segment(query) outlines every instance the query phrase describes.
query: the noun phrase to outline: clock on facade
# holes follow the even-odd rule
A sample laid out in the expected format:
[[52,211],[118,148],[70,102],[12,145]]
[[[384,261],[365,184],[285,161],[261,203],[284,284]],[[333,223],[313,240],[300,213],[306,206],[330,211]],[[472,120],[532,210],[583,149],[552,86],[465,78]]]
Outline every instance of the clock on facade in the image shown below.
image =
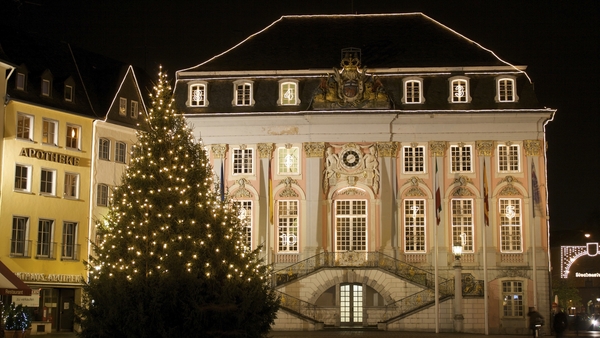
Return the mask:
[[359,154],[354,150],[348,150],[342,153],[342,161],[345,166],[349,168],[353,168],[357,166],[359,164],[360,158]]

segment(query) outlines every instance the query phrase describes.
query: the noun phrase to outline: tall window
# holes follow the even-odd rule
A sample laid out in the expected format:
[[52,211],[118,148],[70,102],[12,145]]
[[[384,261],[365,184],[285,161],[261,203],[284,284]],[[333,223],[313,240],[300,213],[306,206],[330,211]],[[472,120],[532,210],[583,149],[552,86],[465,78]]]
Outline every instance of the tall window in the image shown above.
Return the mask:
[[278,216],[278,252],[298,252],[298,201],[293,200],[291,201],[280,201],[278,203],[278,210],[277,208]]
[[282,175],[287,174],[299,174],[299,147],[291,147],[287,148],[279,147],[278,150],[278,174]]
[[194,84],[190,86],[189,97],[190,106],[204,107],[207,106],[206,89],[206,84]]
[[521,199],[514,199],[502,198],[499,200],[500,206],[501,250],[503,252],[522,252],[522,237],[521,214]]
[[241,200],[239,201],[234,201],[234,203],[238,209],[239,213],[238,217],[239,217],[242,223],[244,230],[244,239],[245,243],[244,243],[247,247],[251,248],[252,244],[252,200]]
[[471,199],[452,199],[452,239],[453,243],[460,243],[463,248],[463,252],[473,252],[473,210],[472,206],[473,202]]
[[469,145],[460,145],[454,145],[450,147],[451,155],[451,168],[452,172],[472,172],[472,147]]
[[280,83],[280,88],[279,103],[282,105],[295,105],[299,104],[297,92],[297,82],[286,81]]
[[65,173],[64,192],[64,196],[67,198],[78,198],[79,182],[79,175],[74,173]]
[[236,106],[248,106],[253,105],[252,90],[252,82],[234,82],[235,96],[234,101]]
[[451,79],[450,82],[451,86],[451,90],[450,95],[451,95],[450,102],[455,103],[466,103],[470,101],[469,97],[469,93],[468,82],[466,79]]
[[98,184],[97,189],[97,205],[100,206],[108,206],[109,192],[109,190],[108,185],[104,184]]
[[127,113],[127,99],[123,97],[120,97],[119,100],[119,114],[123,116],[125,116]]
[[119,163],[126,163],[126,144],[123,142],[116,142],[115,153],[115,161]]
[[17,118],[17,129],[16,136],[17,138],[32,141],[33,139],[33,116],[28,115],[24,114],[18,113]]
[[28,247],[29,242],[27,240],[27,233],[29,222],[29,218],[27,217],[14,216],[13,218],[11,244],[11,250],[10,254],[13,256],[29,256],[29,251]]
[[77,222],[63,222],[63,238],[61,254],[61,259],[72,260],[78,260],[78,253],[76,241]]
[[41,168],[40,187],[40,193],[48,195],[56,195],[56,170]]
[[498,168],[499,172],[520,172],[520,158],[519,145],[513,144],[506,144],[504,145],[498,145]]
[[422,103],[421,86],[421,80],[408,80],[404,82],[404,90],[405,94],[404,99],[404,103]]
[[405,252],[425,252],[426,248],[425,241],[425,200],[419,199],[408,199],[404,201],[404,213],[405,245]]
[[52,258],[52,233],[54,224],[53,220],[44,219],[40,219],[38,226],[38,234],[36,250],[36,257],[48,258]]
[[110,140],[102,138],[101,139],[100,137],[98,145],[99,143],[98,155],[99,159],[108,160],[110,160]]
[[66,143],[66,147],[68,148],[75,149],[80,149],[80,147],[81,127],[74,125],[67,125]]
[[497,81],[497,102],[512,102],[516,101],[515,88],[515,83],[514,79],[506,78],[502,78]]
[[508,317],[523,317],[524,313],[523,294],[524,294],[523,287],[523,283],[519,281],[503,281],[502,284],[503,310],[503,316]]
[[424,173],[425,163],[425,147],[421,146],[404,146],[403,149],[403,158],[404,164],[403,168],[405,173]]
[[138,116],[139,110],[138,106],[138,102],[133,100],[131,100],[130,105],[130,117],[133,118],[137,118]]
[[74,101],[73,100],[73,87],[69,85],[65,85],[64,90],[64,97],[65,101],[70,102]]
[[234,148],[233,151],[233,174],[253,174],[253,148]]
[[16,89],[21,90],[25,90],[25,85],[26,77],[24,73],[17,73],[16,82]]
[[30,166],[17,164],[15,166],[15,180],[14,189],[17,191],[22,191],[27,192],[31,191],[31,174],[32,170]]
[[47,79],[42,79],[42,81],[41,94],[44,96],[50,96],[51,88],[51,84],[49,80]]
[[340,252],[349,251],[367,251],[367,221],[366,200],[339,200],[335,202],[335,215],[336,237],[336,251]]
[[58,122],[53,120],[45,119],[43,119],[42,132],[42,143],[56,146],[57,144],[58,126]]

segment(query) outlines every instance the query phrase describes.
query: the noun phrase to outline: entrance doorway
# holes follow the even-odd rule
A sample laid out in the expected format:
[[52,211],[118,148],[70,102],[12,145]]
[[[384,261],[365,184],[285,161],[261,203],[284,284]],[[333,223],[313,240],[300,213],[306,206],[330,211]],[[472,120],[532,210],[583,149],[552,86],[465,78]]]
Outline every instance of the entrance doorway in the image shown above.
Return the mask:
[[362,326],[363,322],[363,288],[362,284],[340,284],[340,319],[341,325],[348,326]]

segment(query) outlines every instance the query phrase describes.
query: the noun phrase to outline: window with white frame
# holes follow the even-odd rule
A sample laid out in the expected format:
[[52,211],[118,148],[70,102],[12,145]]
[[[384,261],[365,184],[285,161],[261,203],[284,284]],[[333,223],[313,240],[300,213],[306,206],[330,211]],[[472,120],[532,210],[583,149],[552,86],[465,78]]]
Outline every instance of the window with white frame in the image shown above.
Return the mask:
[[130,117],[133,118],[137,119],[139,112],[139,106],[137,101],[131,100],[130,105]]
[[500,216],[501,249],[502,252],[522,252],[522,233],[521,210],[521,200],[517,198],[502,198],[499,200]]
[[404,247],[405,252],[414,253],[421,253],[426,251],[425,234],[426,234],[425,223],[425,200],[421,199],[406,199],[404,202],[404,213],[405,249]]
[[467,78],[452,78],[449,80],[450,84],[450,97],[449,102],[454,103],[466,103],[470,102],[469,82]]
[[21,72],[17,73],[16,82],[16,89],[21,90],[25,90],[26,79],[26,75],[23,73],[19,73]]
[[517,101],[515,80],[511,78],[498,78],[497,81],[497,96],[496,98],[497,102],[513,102]]
[[81,127],[75,125],[67,124],[66,137],[66,146],[67,148],[76,149],[80,149]]
[[104,138],[100,138],[98,144],[99,149],[98,150],[98,158],[104,160],[110,160],[110,140]]
[[503,317],[524,317],[524,305],[523,301],[524,297],[523,282],[519,281],[502,281],[502,299]]
[[453,145],[450,147],[451,159],[451,172],[455,173],[459,173],[472,172],[472,146],[470,145],[458,144],[460,145]]
[[298,241],[299,237],[298,230],[298,219],[299,215],[298,210],[298,201],[294,200],[280,200],[278,203],[277,213],[278,235],[278,252],[298,252]]
[[64,197],[68,198],[72,198],[75,199],[79,197],[78,195],[79,189],[79,174],[73,173],[65,173],[64,190]]
[[452,243],[460,243],[463,248],[463,252],[473,252],[474,248],[473,243],[473,199],[453,199],[451,202],[452,208],[451,210],[452,214]]
[[69,85],[65,85],[64,90],[64,97],[65,101],[70,102],[74,101],[73,100],[73,87]]
[[17,118],[17,128],[16,137],[20,139],[26,140],[33,141],[33,132],[34,120],[33,116],[25,114],[18,113]]
[[199,84],[194,84],[190,85],[189,90],[189,98],[190,106],[197,107],[204,107],[208,106],[207,93],[206,88],[207,90],[207,85],[203,83]]
[[410,145],[412,146],[404,146],[402,155],[403,157],[403,169],[404,173],[425,173],[425,146]]
[[279,83],[280,90],[278,104],[283,105],[298,105],[300,102],[298,98],[298,85],[297,81],[285,80]]
[[56,170],[43,168],[41,169],[40,186],[40,193],[46,195],[52,195],[52,196],[56,195]]
[[41,258],[53,258],[52,245],[52,240],[54,224],[54,221],[49,219],[40,219],[38,225],[38,232],[36,250],[36,257]]
[[12,228],[11,239],[11,247],[10,256],[29,256],[29,241],[27,241],[28,230],[29,222],[29,217],[13,216]]
[[238,218],[239,218],[242,224],[244,231],[243,238],[244,236],[244,243],[248,248],[252,247],[252,200],[239,200],[234,202],[234,204],[237,208],[239,212]]
[[65,260],[78,260],[78,247],[76,239],[77,237],[77,222],[69,222],[67,221],[63,223],[63,239],[61,247],[61,258]]
[[252,92],[252,82],[246,81],[235,81],[234,84],[234,106],[250,106],[254,104]]
[[234,148],[233,151],[233,156],[232,160],[234,165],[232,166],[234,175],[249,175],[253,174],[253,148]]
[[335,239],[337,252],[354,251],[367,251],[367,200],[337,200],[335,203]]
[[49,145],[54,145],[55,147],[58,143],[58,122],[54,120],[46,119],[44,118],[42,122],[42,143]]
[[416,104],[423,103],[424,100],[422,94],[422,80],[418,79],[410,79],[410,78],[403,81],[404,83],[404,92],[403,103],[410,104]]
[[109,198],[109,189],[108,185],[104,184],[98,184],[97,187],[97,205],[100,206],[108,206]]
[[515,144],[508,143],[498,145],[498,172],[520,172],[520,149],[519,145]]
[[127,112],[127,99],[123,97],[120,97],[119,100],[119,114],[123,116],[126,116]]
[[115,147],[115,162],[120,163],[126,163],[126,150],[127,146],[126,143],[122,142],[116,142]]
[[16,164],[15,167],[15,180],[14,187],[15,191],[30,192],[31,190],[31,179],[32,167],[28,165]]
[[51,84],[50,80],[46,79],[42,79],[41,94],[44,96],[50,96],[51,88]]
[[298,147],[288,146],[290,147],[282,147],[278,148],[277,154],[278,162],[278,174],[283,175],[295,175],[299,174],[299,156],[300,152]]

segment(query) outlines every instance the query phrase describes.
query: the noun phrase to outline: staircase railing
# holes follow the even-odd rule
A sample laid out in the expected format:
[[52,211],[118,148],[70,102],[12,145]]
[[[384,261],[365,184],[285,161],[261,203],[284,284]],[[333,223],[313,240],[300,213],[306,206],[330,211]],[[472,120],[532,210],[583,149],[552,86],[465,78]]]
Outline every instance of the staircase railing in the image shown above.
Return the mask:
[[280,297],[280,306],[307,318],[309,318],[317,322],[322,322],[321,318],[323,317],[322,311],[317,305],[309,303],[298,298],[294,297],[282,292],[275,290],[276,294]]

